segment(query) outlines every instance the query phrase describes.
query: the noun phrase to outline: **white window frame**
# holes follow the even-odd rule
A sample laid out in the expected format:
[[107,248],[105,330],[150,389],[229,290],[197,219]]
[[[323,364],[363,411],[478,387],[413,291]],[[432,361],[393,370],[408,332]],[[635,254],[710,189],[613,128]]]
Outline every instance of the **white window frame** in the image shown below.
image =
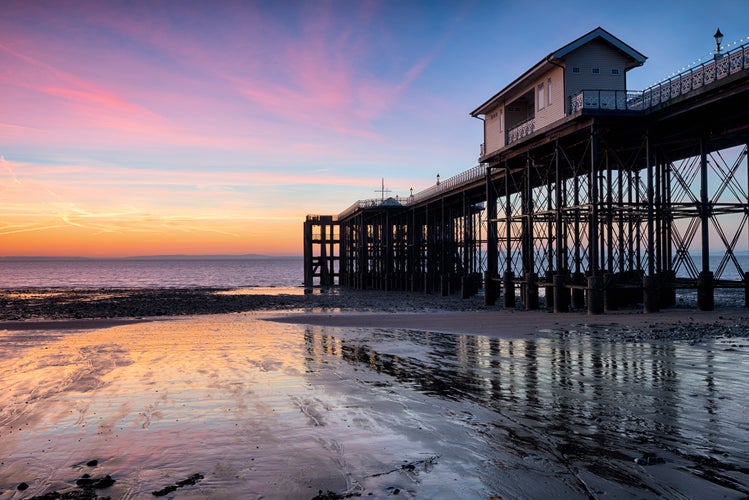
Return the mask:
[[537,110],[541,110],[544,109],[545,105],[545,89],[544,84],[542,81],[537,87]]

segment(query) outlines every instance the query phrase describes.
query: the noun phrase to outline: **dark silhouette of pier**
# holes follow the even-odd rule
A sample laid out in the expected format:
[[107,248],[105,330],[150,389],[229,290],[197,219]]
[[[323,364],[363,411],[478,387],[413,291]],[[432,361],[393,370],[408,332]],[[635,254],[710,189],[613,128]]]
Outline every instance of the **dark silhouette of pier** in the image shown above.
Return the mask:
[[[341,285],[360,289],[403,290],[470,296],[482,291],[487,305],[501,301],[510,307],[539,308],[539,295],[545,296],[545,306],[558,312],[585,307],[591,315],[641,302],[646,313],[674,305],[678,289],[696,289],[698,309],[713,310],[715,288],[743,288],[749,306],[749,277],[734,254],[741,239],[749,237],[749,169],[746,162],[749,139],[749,48],[749,43],[726,52],[717,51],[713,59],[642,91],[583,89],[566,96],[564,116],[542,127],[527,119],[511,128],[509,110],[501,147],[482,147],[478,165],[408,197],[358,201],[337,216],[308,216],[305,225],[305,287]],[[472,113],[476,116],[490,113],[491,100]],[[525,96],[541,100],[541,84]],[[709,256],[722,255],[719,265],[712,269]],[[621,42],[599,28],[603,36]],[[566,45],[558,54],[571,51]]]

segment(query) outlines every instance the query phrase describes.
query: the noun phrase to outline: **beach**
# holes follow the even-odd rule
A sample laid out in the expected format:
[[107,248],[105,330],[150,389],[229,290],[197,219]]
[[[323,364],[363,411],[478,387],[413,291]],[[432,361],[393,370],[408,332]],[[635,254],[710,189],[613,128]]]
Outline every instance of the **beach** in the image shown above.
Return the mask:
[[632,309],[596,316],[487,308],[479,300],[418,294],[367,292],[267,294],[244,290],[101,290],[77,291],[15,291],[2,294],[0,377],[0,498],[347,498],[355,496],[413,498],[745,498],[749,492],[749,431],[744,420],[749,411],[749,310],[732,306],[705,313],[684,307],[648,315]]

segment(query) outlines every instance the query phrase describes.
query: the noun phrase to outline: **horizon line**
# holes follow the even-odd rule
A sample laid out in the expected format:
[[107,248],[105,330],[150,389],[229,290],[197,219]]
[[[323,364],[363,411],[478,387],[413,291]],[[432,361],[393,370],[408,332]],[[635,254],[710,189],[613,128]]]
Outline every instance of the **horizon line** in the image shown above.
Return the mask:
[[279,255],[248,253],[246,254],[166,254],[138,255],[114,257],[100,256],[40,255],[20,255],[0,256],[0,260],[8,261],[9,260],[112,260],[165,259],[204,259],[208,258],[219,259],[261,259],[276,258],[280,259],[301,258],[304,256],[295,254]]

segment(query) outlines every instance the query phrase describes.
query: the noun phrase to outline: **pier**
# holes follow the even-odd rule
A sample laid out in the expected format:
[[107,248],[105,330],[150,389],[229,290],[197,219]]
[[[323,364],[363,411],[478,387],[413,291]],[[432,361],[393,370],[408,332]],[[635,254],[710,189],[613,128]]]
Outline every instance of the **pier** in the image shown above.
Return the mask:
[[[642,91],[627,91],[623,74],[644,63],[645,57],[600,27],[554,52],[470,114],[484,122],[484,138],[477,165],[407,197],[358,201],[336,216],[308,216],[305,226],[305,287],[338,285],[360,289],[401,290],[470,296],[482,291],[485,303],[536,310],[542,303],[556,312],[585,308],[592,315],[641,302],[646,313],[675,305],[677,289],[696,289],[699,310],[713,310],[716,288],[742,288],[749,307],[749,275],[734,254],[740,242],[749,239],[749,105],[749,43],[724,52],[719,47],[712,59]],[[722,255],[717,266],[711,266],[710,256]],[[311,227],[321,227],[320,238],[312,235]],[[586,56],[600,66],[588,68]],[[602,53],[613,62],[601,64]],[[600,88],[586,87],[600,80]],[[603,71],[606,79],[594,80]]]

